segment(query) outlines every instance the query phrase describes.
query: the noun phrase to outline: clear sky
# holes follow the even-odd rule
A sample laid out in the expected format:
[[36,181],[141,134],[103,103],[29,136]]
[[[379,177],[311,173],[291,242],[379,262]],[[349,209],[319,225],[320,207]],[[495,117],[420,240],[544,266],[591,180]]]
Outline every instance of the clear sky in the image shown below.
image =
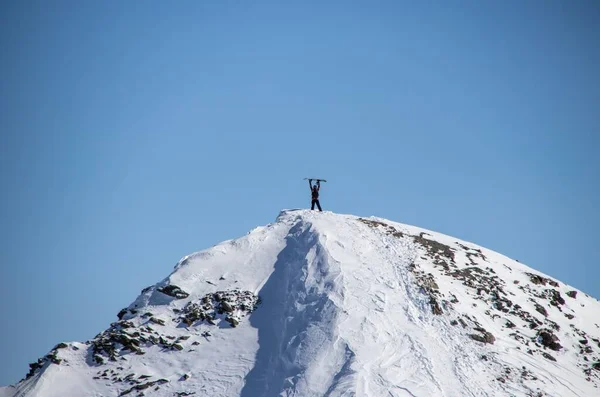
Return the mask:
[[320,197],[325,210],[366,216],[374,215],[435,230],[474,242],[514,258],[600,298],[600,154],[600,3],[593,1],[328,1],[56,1],[4,1],[0,3],[0,310],[0,384],[14,383],[27,373],[28,365],[61,341],[90,339],[107,326],[143,289],[167,276],[179,258],[273,221],[282,208],[308,207],[311,198],[304,177],[328,178]]

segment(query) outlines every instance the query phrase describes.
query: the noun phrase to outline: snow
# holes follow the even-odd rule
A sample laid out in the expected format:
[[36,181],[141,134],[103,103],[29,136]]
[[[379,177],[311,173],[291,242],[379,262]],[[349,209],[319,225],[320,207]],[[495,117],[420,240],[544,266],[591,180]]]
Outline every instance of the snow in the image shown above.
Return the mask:
[[[95,362],[91,344],[75,343],[53,351],[60,364],[46,360],[33,376],[12,387],[0,388],[0,396],[115,396],[122,395],[169,396],[188,394],[198,396],[487,396],[586,396],[599,395],[600,370],[591,366],[600,360],[600,303],[573,288],[495,252],[446,235],[381,219],[303,210],[286,210],[270,225],[256,228],[245,236],[184,257],[167,278],[142,292],[112,329],[142,341],[138,355],[116,342],[118,355],[114,361]],[[181,322],[190,302],[212,302],[216,314],[220,303],[211,299],[218,290],[260,295],[261,302],[254,311],[228,297],[234,312],[215,315],[215,326],[206,321]],[[190,295],[177,300],[157,290],[174,284]],[[542,345],[540,329],[558,337],[558,351]],[[470,335],[484,337],[486,332],[494,336],[493,344],[474,340]],[[150,343],[146,338],[159,338],[163,341]],[[542,276],[534,284],[532,275]],[[575,299],[566,294],[576,290]],[[232,318],[240,324],[232,328]]]

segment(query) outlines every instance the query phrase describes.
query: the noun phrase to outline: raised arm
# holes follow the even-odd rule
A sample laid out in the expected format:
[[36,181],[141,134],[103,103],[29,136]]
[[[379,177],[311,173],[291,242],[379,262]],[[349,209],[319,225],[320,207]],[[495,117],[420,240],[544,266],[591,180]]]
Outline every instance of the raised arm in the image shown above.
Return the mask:
[[309,186],[312,192],[312,179],[307,180],[309,181]]
[[316,184],[317,188],[317,190],[320,190],[320,180],[317,180]]

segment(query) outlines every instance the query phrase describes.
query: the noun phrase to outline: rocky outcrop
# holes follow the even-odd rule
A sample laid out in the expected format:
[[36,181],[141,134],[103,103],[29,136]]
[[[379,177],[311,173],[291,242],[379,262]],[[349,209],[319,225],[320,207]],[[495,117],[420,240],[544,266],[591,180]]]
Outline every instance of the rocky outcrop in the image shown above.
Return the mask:
[[119,396],[123,396],[135,391],[141,391],[149,388],[153,386],[160,385],[167,383],[168,383],[168,380],[164,379],[159,379],[159,380],[142,383],[140,383],[120,393]]
[[166,286],[158,289],[158,291],[164,294],[172,297],[176,299],[184,299],[188,297],[189,297],[189,293],[186,292],[179,287],[175,285],[168,285]]
[[[152,328],[150,324],[162,327],[166,326],[168,321],[155,315],[151,312],[147,312],[138,317],[130,320],[121,320],[112,324],[110,328],[98,335],[90,342],[91,348],[91,361],[97,365],[101,365],[109,361],[116,361],[121,357],[133,353],[140,355],[145,354],[145,348],[156,345],[167,350],[184,351],[183,342],[189,339],[189,334],[177,337],[163,334]],[[173,308],[173,312],[179,316],[174,320],[187,326],[199,325],[200,322],[215,325],[221,320],[227,322],[232,327],[239,325],[241,318],[251,313],[259,303],[259,297],[250,292],[237,289],[234,290],[220,291],[206,295],[197,302],[188,302],[183,309]],[[175,286],[165,291],[176,296],[182,296],[182,290]],[[206,330],[202,335],[207,337],[211,334]]]
[[218,291],[214,293],[205,295],[199,302],[189,302],[184,308],[180,314],[180,321],[188,326],[201,322],[206,322],[214,325],[218,321],[223,320],[229,323],[232,327],[236,327],[239,323],[241,318],[251,313],[259,303],[259,298],[249,291],[233,290],[229,291]]
[[96,364],[103,364],[105,360],[116,361],[118,357],[121,353],[133,352],[139,354],[144,353],[140,346],[141,342],[139,338],[140,333],[136,332],[132,334],[127,333],[127,329],[135,327],[132,322],[123,320],[116,323],[113,323],[109,329],[96,336],[91,342],[92,355],[93,359]]
[[493,334],[480,327],[476,327],[475,330],[481,333],[479,334],[469,334],[470,337],[475,340],[483,343],[492,344],[494,343],[496,339]]
[[434,240],[428,239],[424,237],[425,233],[422,233],[418,236],[413,236],[414,241],[426,249],[429,256],[433,258],[440,257],[445,258],[452,262],[455,260],[454,249],[446,245],[441,243]]
[[544,286],[548,284],[555,287],[559,287],[559,283],[555,281],[545,277],[531,273],[526,273],[530,278],[530,280],[533,284],[538,285],[542,285]]
[[63,363],[63,359],[59,358],[59,350],[62,349],[68,348],[69,345],[65,343],[59,343],[46,355],[35,362],[29,364],[29,372],[26,374],[25,379],[28,379],[33,376],[41,369],[49,365],[59,365]]
[[537,335],[537,339],[540,344],[554,351],[558,351],[563,348],[559,342],[559,338],[550,330],[545,329],[539,331]]

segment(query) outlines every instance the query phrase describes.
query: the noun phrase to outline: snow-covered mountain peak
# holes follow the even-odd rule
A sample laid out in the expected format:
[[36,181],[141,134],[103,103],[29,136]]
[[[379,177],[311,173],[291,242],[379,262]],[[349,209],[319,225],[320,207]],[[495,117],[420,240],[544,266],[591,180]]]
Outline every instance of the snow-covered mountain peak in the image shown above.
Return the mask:
[[118,313],[118,320],[88,343],[62,343],[32,366],[28,377],[15,386],[0,389],[0,396],[330,396],[494,396],[498,395],[559,396],[600,396],[600,302],[577,290],[493,251],[438,233],[381,219],[286,209],[272,224],[254,229],[245,236],[184,257],[166,279],[143,290],[138,299]]

